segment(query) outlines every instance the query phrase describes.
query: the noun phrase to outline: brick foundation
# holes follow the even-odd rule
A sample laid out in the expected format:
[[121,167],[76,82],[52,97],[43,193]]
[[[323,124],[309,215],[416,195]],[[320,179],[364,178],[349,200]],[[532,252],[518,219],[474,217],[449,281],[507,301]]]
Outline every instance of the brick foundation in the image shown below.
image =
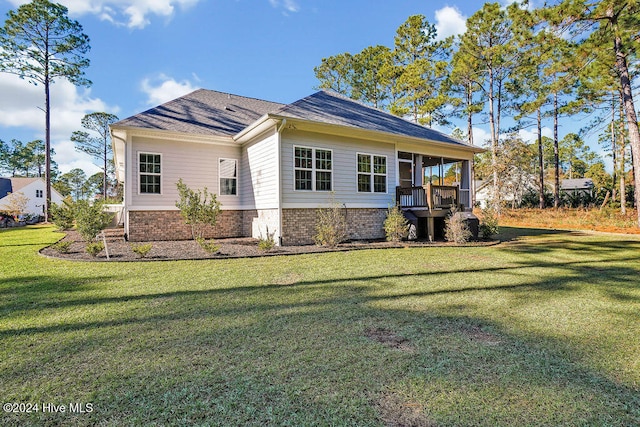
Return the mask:
[[[185,224],[179,211],[129,211],[129,241],[179,240],[187,240],[192,238],[191,227]],[[214,228],[206,227],[204,238],[219,238],[251,236],[251,220],[258,215],[255,211],[240,211],[222,210]]]
[[[387,209],[365,208],[349,208],[345,210],[347,226],[347,232],[348,238],[353,240],[374,239],[384,238],[385,236],[383,225],[387,215]],[[313,238],[316,233],[315,227],[316,221],[317,209],[283,209],[282,213],[283,217],[283,228],[282,245],[297,245],[314,244]]]

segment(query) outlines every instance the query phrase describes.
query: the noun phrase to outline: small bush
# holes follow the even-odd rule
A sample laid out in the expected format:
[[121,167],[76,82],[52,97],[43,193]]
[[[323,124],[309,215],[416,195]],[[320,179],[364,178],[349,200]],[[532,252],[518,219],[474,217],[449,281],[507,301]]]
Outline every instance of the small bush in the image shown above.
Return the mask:
[[221,209],[221,204],[214,193],[209,193],[206,187],[202,190],[193,190],[186,185],[181,178],[176,184],[180,199],[176,204],[186,224],[191,226],[193,240],[202,239],[206,226],[214,227]]
[[219,247],[213,239],[207,240],[202,237],[198,237],[194,240],[200,245],[200,247],[208,253],[213,254],[219,251]]
[[103,203],[97,202],[91,204],[87,201],[77,201],[76,206],[75,215],[77,231],[86,242],[90,242],[103,230],[111,223],[114,213],[104,212],[103,207]]
[[59,241],[51,246],[53,249],[60,253],[64,254],[69,253],[72,242],[70,241]]
[[498,217],[497,213],[494,209],[488,208],[483,210],[482,209],[482,214],[479,229],[481,235],[483,239],[488,239],[495,235],[499,233],[498,221]]
[[96,257],[104,248],[104,244],[101,242],[95,242],[91,243],[86,244],[86,252],[89,253],[92,257]]
[[387,241],[397,242],[407,237],[409,233],[409,223],[398,206],[388,207],[387,217],[384,222],[384,228]]
[[259,250],[266,252],[273,250],[275,247],[275,242],[274,237],[275,233],[269,233],[268,229],[267,227],[266,234],[267,232],[267,236],[266,238],[261,236],[258,245]]
[[463,244],[471,240],[472,234],[468,227],[467,223],[464,221],[464,217],[455,209],[453,209],[450,215],[445,222],[445,240],[459,244]]
[[335,247],[347,238],[346,229],[346,220],[343,205],[336,202],[332,202],[329,208],[321,208],[317,210],[317,214],[315,227],[316,233],[314,240],[317,245],[322,246]]
[[56,204],[52,204],[50,210],[53,224],[60,230],[67,230],[72,228],[74,224],[75,214],[75,207],[73,201],[68,198],[63,200],[62,204],[58,205]]
[[134,253],[140,258],[145,258],[151,250],[152,248],[152,244],[148,243],[150,244],[145,244],[131,245],[131,248]]

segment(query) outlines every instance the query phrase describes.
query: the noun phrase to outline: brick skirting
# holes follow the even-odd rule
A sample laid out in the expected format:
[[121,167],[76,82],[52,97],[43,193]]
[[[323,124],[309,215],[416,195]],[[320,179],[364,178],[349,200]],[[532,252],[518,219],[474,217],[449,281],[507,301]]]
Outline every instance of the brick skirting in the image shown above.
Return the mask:
[[[344,210],[346,217],[348,238],[355,240],[384,238],[385,236],[383,225],[387,215],[387,209],[369,208],[348,208]],[[283,209],[282,213],[283,217],[283,228],[282,245],[298,245],[313,244],[314,242],[317,209]]]
[[[128,237],[130,241],[180,240],[187,240],[192,238],[191,226],[185,224],[184,220],[179,211],[129,211],[129,233]],[[252,219],[257,216],[256,210],[241,211],[224,210],[220,212],[215,228],[206,227],[204,238],[218,238],[250,236]]]

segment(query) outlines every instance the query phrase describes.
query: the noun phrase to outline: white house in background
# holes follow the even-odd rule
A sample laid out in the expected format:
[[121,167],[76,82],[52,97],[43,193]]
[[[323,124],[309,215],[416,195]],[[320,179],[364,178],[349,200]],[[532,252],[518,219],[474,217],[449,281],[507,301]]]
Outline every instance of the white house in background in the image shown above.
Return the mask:
[[[28,198],[27,205],[24,214],[35,215],[44,215],[45,193],[46,184],[43,178],[36,177],[32,178],[19,178],[13,177],[11,178],[0,178],[0,212],[10,201],[9,197],[11,193],[21,193]],[[51,192],[51,203],[61,203],[64,197],[52,187]]]
[[[317,208],[329,206],[334,200],[343,207],[350,239],[368,239],[384,237],[383,224],[389,204],[399,203],[424,234],[432,235],[434,224],[441,223],[453,204],[469,209],[473,206],[471,190],[473,154],[484,150],[438,132],[362,104],[332,92],[322,91],[287,105],[208,90],[201,89],[111,125],[117,179],[124,183],[124,230],[131,241],[189,239],[190,233],[175,205],[178,195],[175,183],[181,178],[192,189],[207,187],[222,202],[222,211],[215,229],[209,230],[209,237],[266,237],[267,230],[282,245],[313,243]],[[425,171],[451,163],[459,163],[460,186],[433,185],[425,180]]]

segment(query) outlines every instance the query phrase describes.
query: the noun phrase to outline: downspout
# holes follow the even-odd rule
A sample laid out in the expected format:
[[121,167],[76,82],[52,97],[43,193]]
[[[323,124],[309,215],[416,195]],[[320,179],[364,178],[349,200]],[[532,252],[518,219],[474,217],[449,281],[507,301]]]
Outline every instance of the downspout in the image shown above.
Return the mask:
[[128,240],[129,234],[129,212],[128,207],[129,205],[130,191],[127,190],[127,185],[131,184],[131,180],[128,176],[128,171],[132,170],[130,162],[133,159],[129,159],[130,146],[124,138],[119,137],[114,134],[112,129],[110,129],[110,134],[112,141],[115,139],[122,141],[124,145],[124,166],[123,189],[123,210],[122,214],[123,216],[122,220],[124,226],[125,240]]
[[281,133],[287,123],[287,119],[282,119],[281,123],[277,126],[276,130],[277,140],[277,150],[278,172],[278,211],[279,227],[278,246],[282,246],[283,240],[282,241],[283,227],[283,218],[282,197],[283,191],[282,168],[282,161],[281,152],[282,154],[281,143],[282,135]]

